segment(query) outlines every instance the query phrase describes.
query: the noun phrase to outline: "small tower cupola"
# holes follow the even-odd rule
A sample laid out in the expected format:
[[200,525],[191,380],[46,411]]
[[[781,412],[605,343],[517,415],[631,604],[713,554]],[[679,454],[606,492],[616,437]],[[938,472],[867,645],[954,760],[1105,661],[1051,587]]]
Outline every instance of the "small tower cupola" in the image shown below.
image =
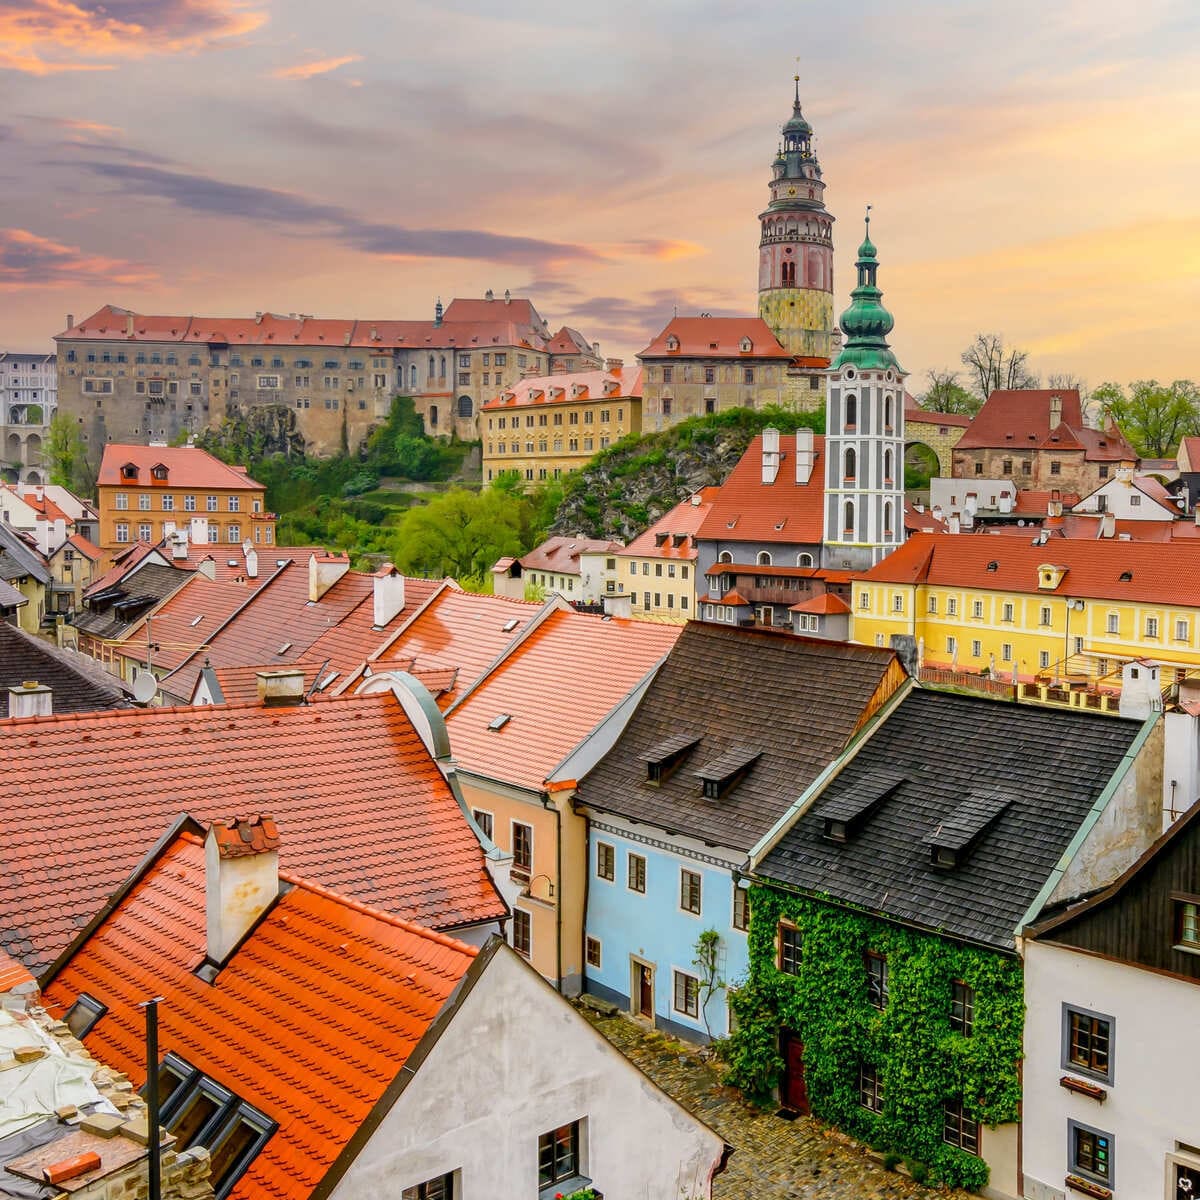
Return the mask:
[[857,262],[857,285],[851,295],[851,304],[839,321],[845,337],[843,348],[834,365],[835,370],[850,363],[863,370],[901,369],[886,340],[894,325],[894,317],[882,304],[882,293],[877,284],[878,261],[876,248],[869,236],[870,208],[868,204],[865,219],[865,236],[859,248]]

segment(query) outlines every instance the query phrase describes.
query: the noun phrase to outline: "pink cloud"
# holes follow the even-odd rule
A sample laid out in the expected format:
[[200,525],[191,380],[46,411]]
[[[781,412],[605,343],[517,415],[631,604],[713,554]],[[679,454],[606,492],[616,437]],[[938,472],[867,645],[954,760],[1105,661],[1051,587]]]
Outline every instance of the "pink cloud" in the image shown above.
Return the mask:
[[136,285],[157,279],[156,273],[146,266],[126,260],[86,253],[78,247],[67,245],[22,229],[0,229],[0,290],[8,291],[94,284]]
[[362,56],[357,54],[347,55],[309,62],[275,70],[271,75],[275,78],[289,80],[305,80],[335,71],[341,67],[356,62],[362,61]]

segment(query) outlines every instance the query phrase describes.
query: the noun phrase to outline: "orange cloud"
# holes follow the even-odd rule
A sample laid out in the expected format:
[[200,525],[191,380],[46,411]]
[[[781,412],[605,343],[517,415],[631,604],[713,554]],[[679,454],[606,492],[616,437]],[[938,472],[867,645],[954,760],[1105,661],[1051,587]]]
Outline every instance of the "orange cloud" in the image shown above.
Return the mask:
[[638,239],[609,247],[616,254],[667,262],[693,257],[707,253],[707,249],[696,243],[682,240],[664,239]]
[[115,0],[111,4],[89,7],[67,0],[17,0],[0,8],[0,68],[36,75],[46,75],[69,71],[111,69],[111,64],[81,64],[76,59],[139,58],[151,54],[203,49],[218,41],[245,35],[266,23],[266,12],[253,10],[240,0]]
[[157,274],[148,267],[126,260],[85,253],[78,247],[66,245],[23,229],[0,229],[0,290],[9,291],[95,284],[137,285],[156,280]]
[[343,56],[319,60],[278,69],[272,73],[272,77],[287,80],[304,80],[332,72],[345,65],[361,61],[363,56],[356,54],[350,54]]

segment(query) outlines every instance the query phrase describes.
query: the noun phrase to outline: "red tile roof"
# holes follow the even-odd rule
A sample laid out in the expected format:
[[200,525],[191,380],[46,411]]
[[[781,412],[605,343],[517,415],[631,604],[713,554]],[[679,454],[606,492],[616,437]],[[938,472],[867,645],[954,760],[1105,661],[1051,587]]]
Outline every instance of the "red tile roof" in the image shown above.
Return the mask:
[[95,563],[103,557],[103,551],[81,534],[74,534],[67,539],[67,544],[78,550]]
[[[225,490],[250,490],[265,491],[265,486],[251,479],[244,469],[228,465],[198,447],[192,446],[177,447],[109,443],[104,446],[97,486],[127,486],[131,488],[170,488],[189,487]],[[133,463],[138,469],[137,479],[122,478],[122,466]],[[167,468],[167,479],[155,480],[150,470],[160,464]]]
[[564,325],[554,335],[547,344],[546,348],[551,354],[562,355],[582,354],[595,356],[594,348],[579,331]]
[[703,540],[797,544],[821,543],[823,537],[824,475],[825,438],[819,434],[813,438],[814,464],[807,484],[797,484],[795,477],[795,434],[780,435],[781,460],[774,484],[762,483],[762,437],[760,433],[751,443],[720,489],[696,536]]
[[621,543],[610,540],[563,536],[552,536],[518,560],[524,571],[537,570],[579,575],[581,568],[579,559],[582,553],[602,553],[613,554],[620,553],[624,548]]
[[[920,582],[941,586],[959,586],[1006,592],[1134,601],[1200,608],[1200,544],[1150,542],[1054,538],[1046,545],[1032,545],[1024,539],[983,535],[917,534],[858,579],[875,582]],[[1065,568],[1065,575],[1056,589],[1039,589],[1038,568],[1048,562]],[[1130,580],[1120,579],[1127,572]]]
[[966,414],[954,414],[922,409],[918,406],[905,406],[905,423],[913,423],[943,425],[951,427],[965,428],[972,423],[972,417]]
[[851,611],[848,605],[839,597],[832,593],[823,593],[790,607],[789,611],[794,612],[830,615],[844,615]]
[[1028,448],[1038,446],[1051,432],[1050,403],[1052,397],[1059,397],[1062,402],[1060,421],[1073,428],[1084,425],[1078,389],[1018,389],[993,391],[958,443],[956,449],[995,448]]
[[1176,460],[1181,470],[1192,472],[1200,471],[1200,437],[1194,436],[1182,438]]
[[512,297],[507,301],[502,298],[486,298],[454,298],[444,311],[442,320],[447,323],[496,321],[501,319],[519,324],[543,327],[545,323],[529,299]]
[[[211,668],[222,696],[221,703],[228,704],[248,703],[253,704],[259,702],[257,673],[281,670],[278,664],[258,664],[248,666]],[[305,694],[309,693],[324,663],[320,662],[300,662],[289,664],[288,669],[302,670],[304,675],[303,684]],[[324,699],[333,692],[327,690],[331,684],[340,682],[340,675],[313,695],[315,699]],[[326,669],[320,677],[323,682],[334,673],[331,667]]]
[[1061,501],[1065,509],[1069,509],[1079,502],[1080,496],[1075,493],[1050,491],[1029,489],[1018,489],[1014,506],[1013,515],[1034,515],[1047,516],[1049,502],[1055,499]]
[[[626,546],[622,554],[667,559],[693,560],[698,556],[694,538],[710,511],[720,489],[714,486],[702,488],[692,496],[682,501]],[[682,536],[685,540],[677,545],[677,539]],[[659,538],[665,535],[665,540],[659,544]]]
[[[180,832],[50,983],[46,1002],[61,1012],[84,990],[110,1009],[85,1038],[89,1051],[139,1085],[145,1081],[144,1021],[138,1001],[159,994],[159,1043],[279,1124],[229,1194],[236,1200],[307,1200],[391,1084],[473,962],[475,948],[351,901],[294,876],[281,876],[293,885],[269,910],[210,985],[194,974],[206,955],[204,845],[199,835]],[[285,854],[291,826],[283,825]]]
[[[211,560],[216,581],[231,580],[246,576],[247,568],[242,544],[229,545],[188,541],[186,557],[176,558],[170,541],[159,542],[159,552],[174,565],[195,568],[206,560]],[[257,581],[259,586],[276,571],[281,560],[291,560],[300,565],[306,566],[310,556],[323,554],[322,548],[315,546],[291,546],[257,545],[252,548],[257,558]]]
[[148,543],[136,542],[115,557],[114,565],[90,585],[83,594],[86,598],[104,591],[118,583],[130,570],[155,552],[155,547]]
[[50,521],[61,519],[68,525],[73,524],[73,518],[61,508],[43,492],[42,499],[38,498],[35,490],[26,486],[23,496],[16,485],[6,484],[0,486],[4,486],[11,494],[20,500],[35,512],[45,517]]
[[622,399],[640,399],[642,395],[642,370],[621,367],[610,370],[592,370],[522,379],[484,404],[483,409],[493,411],[566,403],[606,400],[616,402]]
[[[669,650],[679,635],[680,626],[607,618],[560,610],[554,611],[446,715],[453,756],[463,771],[539,790],[553,771],[648,673]],[[499,730],[488,727],[502,713],[510,718]]]
[[[664,357],[732,358],[750,361],[759,358],[787,359],[792,356],[780,343],[768,325],[759,317],[734,317],[728,318],[706,317],[684,318],[675,317],[638,356],[642,359]],[[673,337],[679,340],[678,350],[668,349],[668,340]],[[741,350],[742,339],[748,337],[753,345],[749,350]]]
[[919,511],[911,505],[906,503],[904,507],[904,525],[906,532],[946,532],[948,528],[946,522],[933,515],[930,510]]
[[0,751],[11,785],[0,794],[0,909],[5,913],[6,949],[32,966],[48,964],[103,904],[170,820],[184,812],[209,820],[247,812],[270,812],[287,832],[281,851],[283,866],[362,901],[439,928],[491,920],[506,911],[484,866],[481,850],[445,780],[391,692],[292,707],[246,706],[142,709],[0,721]]
[[0,995],[6,995],[15,988],[23,985],[27,986],[35,982],[32,975],[26,967],[12,958],[0,949]]

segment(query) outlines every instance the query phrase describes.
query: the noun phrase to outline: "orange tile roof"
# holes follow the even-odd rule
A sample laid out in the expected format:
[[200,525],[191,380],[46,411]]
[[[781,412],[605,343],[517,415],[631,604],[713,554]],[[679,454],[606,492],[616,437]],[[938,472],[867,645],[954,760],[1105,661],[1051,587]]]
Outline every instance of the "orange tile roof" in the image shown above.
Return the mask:
[[1049,503],[1056,498],[1061,501],[1066,510],[1079,502],[1081,496],[1068,492],[1060,492],[1056,495],[1054,491],[1027,489],[1018,489],[1014,508],[1013,515],[1035,515],[1046,516]]
[[26,967],[12,958],[4,951],[0,949],[0,995],[5,995],[17,987],[34,983],[34,978]]
[[904,507],[904,524],[906,532],[946,532],[948,528],[945,521],[936,517],[929,510],[919,511],[911,505],[906,503]]
[[1188,470],[1192,472],[1200,471],[1200,437],[1194,436],[1182,438],[1176,461],[1181,467],[1185,459]]
[[[234,1200],[307,1200],[376,1106],[476,958],[475,948],[346,899],[294,876],[280,874],[291,885],[246,938],[211,985],[194,974],[206,953],[204,844],[194,832],[179,832],[91,936],[84,941],[46,989],[47,1002],[61,1012],[84,990],[109,1008],[85,1039],[90,1052],[140,1085],[145,1081],[144,1018],[137,1004],[148,995],[160,995],[158,1042],[279,1124],[231,1191]],[[290,827],[283,825],[285,854]]]
[[611,370],[592,370],[522,379],[481,406],[488,412],[547,405],[588,401],[619,401],[623,399],[640,399],[642,395],[642,370],[619,367]]
[[529,299],[511,297],[506,301],[502,298],[454,298],[444,310],[443,321],[453,324],[463,322],[486,322],[501,319],[524,325],[545,326],[544,322]]
[[[265,486],[251,479],[243,469],[228,465],[198,447],[185,445],[177,447],[109,443],[104,446],[97,486],[126,486],[130,488],[177,488],[181,487],[210,488],[222,490],[250,490],[265,491]],[[133,464],[139,469],[136,479],[122,479],[121,469],[128,464]],[[151,472],[153,467],[161,464],[167,468],[167,479],[155,480]]]
[[67,539],[67,544],[78,550],[95,563],[103,557],[103,551],[89,540],[80,534],[74,534]]
[[822,542],[824,517],[824,436],[818,435],[813,438],[814,463],[808,483],[801,485],[795,481],[795,434],[780,436],[781,460],[774,484],[762,483],[762,437],[759,433],[751,443],[722,486],[697,534],[701,540],[793,544],[809,544]]
[[[463,771],[539,790],[553,771],[640,681],[670,649],[680,633],[680,626],[595,616],[562,609],[549,614],[501,663],[447,712],[447,725],[454,757]],[[502,713],[511,717],[499,730],[488,727]]]
[[579,575],[581,568],[579,559],[581,553],[602,553],[613,554],[620,553],[624,548],[621,543],[609,540],[555,535],[518,559],[524,571],[537,570]]
[[908,405],[905,409],[905,423],[933,424],[964,428],[972,424],[972,417],[966,414],[955,414],[938,412],[934,410],[926,410],[914,405]]
[[35,490],[26,487],[24,496],[20,492],[17,485],[9,484],[3,484],[7,491],[20,500],[35,512],[45,517],[50,521],[61,519],[68,525],[73,525],[73,519],[43,492],[42,498],[38,499]]
[[134,567],[155,552],[155,547],[148,543],[138,542],[133,544],[126,550],[117,555],[113,566],[90,585],[83,593],[85,598],[98,594],[115,585]]
[[[722,317],[674,318],[638,356],[642,359],[667,357],[735,358],[750,361],[763,358],[786,359],[791,357],[767,324],[760,317]],[[750,338],[753,347],[745,351],[741,349],[742,338]],[[673,337],[679,340],[678,350],[668,349],[668,340]]]
[[958,443],[956,449],[994,448],[1009,447],[1016,449],[1037,447],[1050,433],[1050,402],[1052,397],[1059,397],[1062,402],[1060,421],[1073,428],[1082,426],[1083,422],[1079,391],[1075,389],[998,389],[991,393]]
[[545,346],[550,353],[558,355],[583,354],[595,356],[595,349],[579,331],[564,325],[553,336]]
[[[247,568],[242,544],[230,545],[188,541],[186,557],[174,558],[173,547],[167,539],[158,544],[159,552],[174,565],[194,568],[206,560],[211,560],[216,581],[231,580],[246,576]],[[310,556],[322,554],[322,548],[315,546],[293,546],[255,545],[253,549],[256,555],[259,585],[277,570],[281,561],[289,559],[305,567]]]
[[839,615],[846,614],[851,611],[848,605],[839,597],[832,593],[827,592],[813,597],[790,607],[789,611],[794,612],[832,615]]
[[[712,486],[703,488],[678,504],[627,545],[622,553],[627,555],[670,559],[693,560],[698,556],[694,537],[710,511],[720,489]],[[678,537],[684,537],[683,543],[678,543]],[[665,535],[665,541],[658,540]]]
[[[257,673],[281,670],[278,664],[257,664],[247,666],[211,668],[221,692],[222,704],[259,703]],[[303,685],[306,695],[318,677],[323,662],[297,662],[288,665],[288,669],[302,670],[304,675]],[[323,682],[334,673],[331,667],[324,670],[320,677]],[[315,699],[324,699],[329,693],[323,688],[313,695]],[[340,681],[340,677],[329,682],[333,684]]]
[[[941,586],[962,586],[997,591],[1200,607],[1200,545],[1098,539],[1054,538],[1046,545],[1032,545],[1025,539],[984,535],[917,534],[858,579],[875,582],[919,582]],[[1038,567],[1052,562],[1067,569],[1057,589],[1039,589]]]
[[392,693],[265,710],[257,704],[187,708],[154,708],[0,721],[0,751],[11,785],[0,794],[0,907],[12,936],[6,948],[32,967],[49,963],[104,903],[170,821],[184,811],[206,820],[253,812],[270,812],[287,832],[281,851],[283,865],[349,896],[440,929],[494,919],[506,911],[485,868],[480,848],[444,778]]

